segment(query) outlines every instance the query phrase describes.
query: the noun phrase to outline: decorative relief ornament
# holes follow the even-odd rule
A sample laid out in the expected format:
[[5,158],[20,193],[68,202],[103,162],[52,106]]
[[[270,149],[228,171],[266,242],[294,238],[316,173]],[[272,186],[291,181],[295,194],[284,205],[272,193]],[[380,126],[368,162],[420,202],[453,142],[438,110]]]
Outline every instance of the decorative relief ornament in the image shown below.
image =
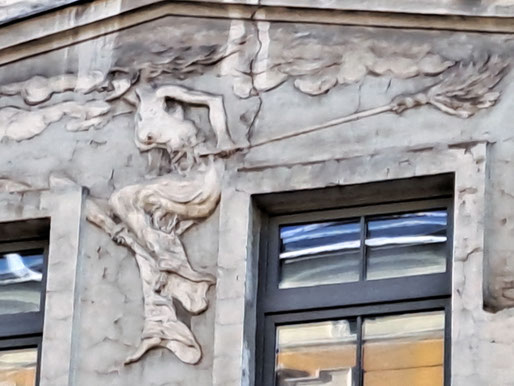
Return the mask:
[[291,133],[285,134],[255,142],[238,150],[245,150],[310,133],[327,128],[388,112],[400,114],[407,110],[426,105],[430,105],[447,114],[456,116],[464,119],[473,116],[480,110],[494,106],[502,94],[495,88],[505,76],[508,66],[507,62],[498,57],[488,57],[482,61],[465,63],[461,62],[444,72],[434,84],[421,92],[410,95],[399,95],[389,104],[361,111],[296,131]]
[[[87,219],[107,232],[115,241],[131,249],[134,254],[139,267],[143,290],[145,319],[142,339],[138,348],[124,363],[130,363],[138,360],[151,348],[164,347],[170,350],[184,363],[196,364],[202,357],[201,349],[192,331],[178,318],[173,301],[177,299],[191,315],[198,315],[208,308],[206,293],[215,280],[210,274],[197,271],[191,265],[180,237],[192,226],[210,216],[217,207],[220,197],[220,183],[214,156],[203,157],[201,153],[206,151],[205,143],[200,139],[197,126],[185,118],[182,104],[205,105],[209,110],[209,121],[217,140],[216,150],[226,150],[235,147],[228,132],[223,101],[221,97],[176,86],[163,86],[156,89],[142,87],[137,89],[138,101],[135,126],[135,143],[141,151],[163,150],[169,157],[168,173],[137,184],[125,187],[113,193],[106,211],[90,200],[87,212]],[[173,110],[168,109],[166,103],[170,99],[176,103]]]

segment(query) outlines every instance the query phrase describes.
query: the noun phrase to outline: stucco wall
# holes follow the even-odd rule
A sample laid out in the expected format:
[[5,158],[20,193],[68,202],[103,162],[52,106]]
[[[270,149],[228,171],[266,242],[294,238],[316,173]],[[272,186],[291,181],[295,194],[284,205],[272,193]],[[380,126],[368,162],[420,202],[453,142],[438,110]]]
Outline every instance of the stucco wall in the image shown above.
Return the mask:
[[[514,153],[513,74],[510,67],[514,57],[513,35],[258,21],[237,19],[169,16],[53,50],[50,38],[47,52],[0,66],[0,190],[48,189],[51,178],[64,178],[85,189],[84,202],[96,202],[110,215],[106,200],[125,186],[155,181],[147,165],[147,154],[136,146],[134,134],[145,98],[168,84],[222,99],[228,128],[238,152],[216,155],[215,167],[220,177],[221,205],[181,236],[192,267],[217,276],[217,284],[207,294],[210,306],[197,316],[177,307],[178,316],[191,330],[202,348],[203,359],[196,365],[183,364],[169,349],[153,349],[135,363],[123,366],[123,360],[137,348],[145,320],[140,272],[131,249],[115,243],[108,234],[83,218],[80,228],[80,271],[78,275],[70,385],[248,385],[252,359],[251,335],[255,279],[255,242],[258,225],[250,194],[318,187],[448,172],[456,172],[456,237],[454,283],[454,347],[452,368],[454,385],[514,385],[514,335],[514,267],[512,237],[514,220],[514,183],[510,177]],[[186,118],[196,124],[210,149],[217,149],[210,106],[178,100]],[[357,115],[348,122],[254,147],[271,138],[295,132],[348,115],[391,105],[366,116]],[[458,90],[468,82],[468,95],[459,98]],[[425,96],[407,100],[400,97],[421,93]],[[166,113],[173,113],[178,106],[170,104]],[[190,171],[181,170],[186,180]],[[174,127],[157,128],[173,132]],[[48,380],[50,386],[62,381]]]

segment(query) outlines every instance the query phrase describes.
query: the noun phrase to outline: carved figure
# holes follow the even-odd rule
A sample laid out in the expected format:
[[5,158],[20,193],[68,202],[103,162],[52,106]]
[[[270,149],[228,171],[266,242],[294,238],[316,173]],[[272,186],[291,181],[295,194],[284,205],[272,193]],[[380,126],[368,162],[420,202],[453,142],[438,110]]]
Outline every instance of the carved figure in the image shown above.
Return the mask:
[[[180,236],[194,224],[210,216],[217,206],[220,198],[220,184],[214,158],[201,157],[201,149],[206,146],[201,139],[196,125],[185,117],[181,103],[206,106],[209,110],[209,120],[216,137],[218,150],[231,148],[235,146],[228,132],[222,97],[175,86],[164,86],[155,90],[143,87],[136,90],[139,100],[136,114],[135,143],[142,152],[162,148],[170,157],[170,173],[153,178],[140,184],[130,185],[114,193],[108,201],[114,217],[120,221],[116,224],[107,213],[91,202],[88,211],[88,219],[106,231],[116,241],[132,249],[139,266],[144,294],[145,322],[141,343],[135,353],[128,358],[126,363],[136,361],[151,348],[160,346],[168,348],[186,363],[195,364],[201,359],[201,348],[189,328],[177,318],[172,299],[178,300],[193,316],[207,309],[206,291],[216,281],[210,274],[198,272],[190,264]],[[168,98],[174,106],[171,110],[167,109]]]

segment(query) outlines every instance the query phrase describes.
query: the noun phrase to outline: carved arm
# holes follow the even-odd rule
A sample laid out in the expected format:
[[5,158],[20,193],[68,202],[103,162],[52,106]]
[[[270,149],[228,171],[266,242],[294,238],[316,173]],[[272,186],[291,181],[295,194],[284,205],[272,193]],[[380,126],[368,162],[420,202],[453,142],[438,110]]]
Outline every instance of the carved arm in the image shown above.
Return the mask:
[[209,93],[192,90],[179,86],[173,85],[169,85],[158,88],[156,92],[156,96],[162,98],[168,97],[185,103],[208,106],[209,112],[209,119],[213,129],[217,138],[217,147],[220,149],[225,149],[234,147],[234,143],[230,136],[228,129],[225,110],[222,96],[210,94]]

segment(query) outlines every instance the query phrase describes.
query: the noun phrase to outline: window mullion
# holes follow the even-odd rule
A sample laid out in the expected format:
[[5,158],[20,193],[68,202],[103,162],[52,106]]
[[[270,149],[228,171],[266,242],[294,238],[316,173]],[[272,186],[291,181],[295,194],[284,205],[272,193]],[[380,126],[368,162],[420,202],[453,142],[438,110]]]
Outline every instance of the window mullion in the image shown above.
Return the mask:
[[367,232],[366,220],[365,216],[361,216],[360,221],[360,273],[359,280],[362,281],[366,278],[367,262],[366,253],[367,255],[365,240],[366,242]]
[[362,386],[363,384],[362,361],[362,316],[358,316],[357,319],[357,343],[356,352],[357,356],[356,361],[356,378],[357,382],[355,386]]

